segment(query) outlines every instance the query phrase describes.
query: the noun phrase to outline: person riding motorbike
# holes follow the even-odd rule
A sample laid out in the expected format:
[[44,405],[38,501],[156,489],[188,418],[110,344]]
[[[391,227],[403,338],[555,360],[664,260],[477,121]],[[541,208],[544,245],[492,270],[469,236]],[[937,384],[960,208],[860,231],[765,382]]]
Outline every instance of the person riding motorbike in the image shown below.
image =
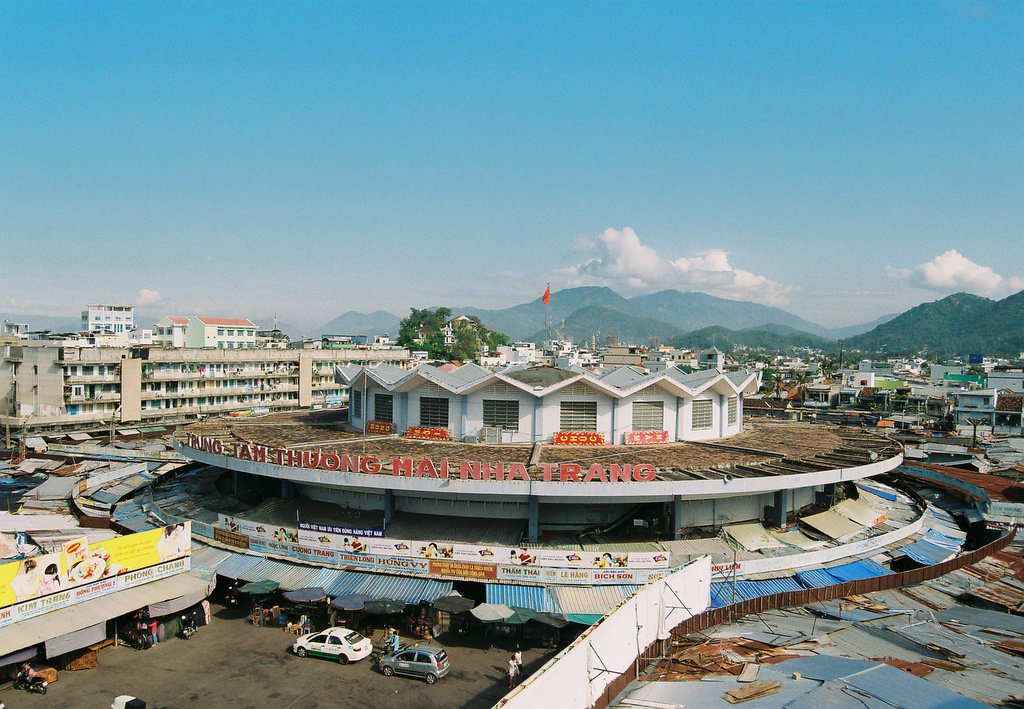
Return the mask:
[[38,693],[45,694],[47,690],[48,682],[38,675],[32,667],[28,663],[24,663],[17,675],[14,684],[16,688]]

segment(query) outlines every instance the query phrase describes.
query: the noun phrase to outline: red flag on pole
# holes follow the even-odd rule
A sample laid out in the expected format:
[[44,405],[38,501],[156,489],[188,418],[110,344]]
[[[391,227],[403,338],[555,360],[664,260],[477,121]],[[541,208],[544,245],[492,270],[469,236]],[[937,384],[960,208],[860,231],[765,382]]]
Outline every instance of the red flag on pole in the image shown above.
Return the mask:
[[550,284],[548,284],[546,289],[542,297],[542,303],[546,305],[550,304],[551,293],[550,288]]

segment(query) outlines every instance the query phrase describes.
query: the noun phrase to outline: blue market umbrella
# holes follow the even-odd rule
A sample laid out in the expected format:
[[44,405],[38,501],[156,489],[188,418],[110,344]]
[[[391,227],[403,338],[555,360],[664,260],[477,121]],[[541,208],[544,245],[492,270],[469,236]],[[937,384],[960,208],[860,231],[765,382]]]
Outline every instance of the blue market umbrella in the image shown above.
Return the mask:
[[354,593],[336,597],[331,601],[331,606],[339,610],[345,610],[350,611],[363,610],[366,602],[372,600],[370,596]]
[[326,598],[325,590],[321,587],[310,587],[282,593],[286,599],[292,602],[299,603],[313,603],[321,601]]
[[407,604],[403,601],[392,599],[376,599],[369,600],[364,603],[363,609],[366,613],[376,615],[388,615],[400,613],[404,610]]
[[267,595],[275,591],[280,585],[275,581],[266,580],[246,583],[239,587],[239,592],[255,595]]

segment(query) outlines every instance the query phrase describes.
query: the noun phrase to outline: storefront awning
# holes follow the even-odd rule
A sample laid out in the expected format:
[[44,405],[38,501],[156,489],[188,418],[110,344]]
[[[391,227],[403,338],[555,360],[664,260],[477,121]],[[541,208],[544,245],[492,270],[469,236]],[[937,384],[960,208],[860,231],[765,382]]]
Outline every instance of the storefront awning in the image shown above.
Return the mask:
[[574,615],[603,615],[617,606],[624,600],[640,589],[642,585],[630,584],[586,587],[562,586],[549,586],[547,589],[556,606],[556,610],[570,618]]
[[201,588],[209,589],[209,583],[188,573],[183,573],[139,586],[96,598],[0,628],[0,656],[106,622],[149,605],[196,592]]
[[522,586],[507,584],[487,584],[486,591],[486,602],[530,609],[535,611],[550,613],[556,611],[554,603],[544,587]]
[[106,620],[92,626],[59,636],[45,641],[45,654],[48,659],[101,642],[106,639]]

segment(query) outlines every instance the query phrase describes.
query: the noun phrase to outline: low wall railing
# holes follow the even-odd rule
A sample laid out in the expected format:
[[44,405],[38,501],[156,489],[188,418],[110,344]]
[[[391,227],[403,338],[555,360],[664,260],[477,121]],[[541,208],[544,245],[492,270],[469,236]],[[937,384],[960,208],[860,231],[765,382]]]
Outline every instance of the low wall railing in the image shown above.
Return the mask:
[[[941,563],[916,569],[873,578],[851,581],[824,587],[785,592],[748,599],[729,605],[706,610],[683,621],[671,631],[671,640],[677,640],[689,634],[734,621],[750,614],[786,607],[804,605],[916,584],[934,579],[961,568],[972,565],[1009,545],[1015,537],[1016,529],[1014,528],[1001,537],[973,551],[962,554]],[[598,700],[592,705],[592,709],[605,709],[617,695],[646,670],[649,665],[664,656],[658,641],[644,650],[628,671],[609,684]]]

